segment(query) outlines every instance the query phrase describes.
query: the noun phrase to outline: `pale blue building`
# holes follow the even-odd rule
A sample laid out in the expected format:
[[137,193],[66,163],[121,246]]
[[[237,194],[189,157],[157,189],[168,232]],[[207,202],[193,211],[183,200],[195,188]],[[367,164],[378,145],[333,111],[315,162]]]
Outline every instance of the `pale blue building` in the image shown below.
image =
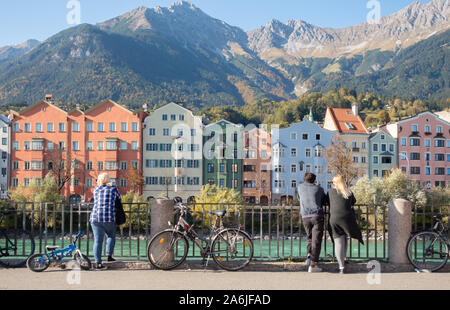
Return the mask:
[[306,119],[302,122],[293,124],[289,127],[284,129],[272,128],[271,134],[272,144],[272,203],[278,203],[286,200],[286,196],[289,200],[296,199],[296,189],[299,184],[303,183],[305,173],[310,172],[314,173],[317,177],[317,183],[323,187],[325,191],[328,191],[331,175],[327,170],[328,165],[325,156],[325,151],[331,144],[336,132],[324,129],[317,124]]

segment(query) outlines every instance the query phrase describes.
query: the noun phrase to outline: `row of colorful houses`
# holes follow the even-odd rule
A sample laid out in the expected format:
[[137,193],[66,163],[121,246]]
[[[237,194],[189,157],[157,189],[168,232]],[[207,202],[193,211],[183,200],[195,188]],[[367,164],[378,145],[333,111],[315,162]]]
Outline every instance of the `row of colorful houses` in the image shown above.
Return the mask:
[[[170,103],[149,114],[145,107],[139,111],[132,111],[112,101],[106,101],[86,111],[78,108],[67,112],[48,100],[44,100],[18,113],[12,111],[8,117],[1,117],[2,154],[0,183],[2,196],[6,197],[9,189],[41,181],[51,171],[60,176],[63,195],[75,201],[91,201],[98,174],[107,172],[123,194],[131,190],[139,191],[146,199],[167,195],[188,201],[199,195],[203,185],[207,184],[236,189],[248,202],[266,204],[294,198],[297,185],[302,182],[306,172],[315,172],[319,184],[328,190],[331,179],[324,154],[336,137],[340,136],[347,146],[351,148],[354,165],[371,177],[383,177],[396,165],[412,178],[420,182],[423,187],[450,186],[450,123],[436,114],[428,112],[371,130],[367,129],[360,116],[357,102],[349,109],[328,108],[323,125],[318,124],[311,115],[303,121],[282,129],[273,125],[269,133],[266,127],[244,126],[232,123],[226,120],[210,123],[178,104]],[[132,170],[143,176],[145,184],[135,187]]]

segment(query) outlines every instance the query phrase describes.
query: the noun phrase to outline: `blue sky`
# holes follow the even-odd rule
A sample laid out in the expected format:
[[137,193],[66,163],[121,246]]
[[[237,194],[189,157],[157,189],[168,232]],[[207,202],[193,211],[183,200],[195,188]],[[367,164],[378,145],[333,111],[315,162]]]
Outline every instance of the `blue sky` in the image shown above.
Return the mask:
[[[234,26],[238,26],[246,30],[255,29],[274,18],[284,22],[291,19],[300,19],[318,26],[338,28],[358,24],[366,21],[366,17],[370,10],[366,6],[369,0],[191,0],[191,2],[208,14],[224,21]],[[68,24],[66,17],[70,10],[65,7],[69,0],[16,0],[12,1],[1,1],[0,8],[0,46],[20,43],[30,38],[44,40],[60,31],[73,26]],[[175,0],[79,0],[81,4],[81,22],[93,24],[115,17],[142,5],[149,7],[160,6],[169,6]],[[379,0],[381,4],[381,16],[389,15],[410,4],[414,0]],[[425,4],[431,0],[419,0]]]

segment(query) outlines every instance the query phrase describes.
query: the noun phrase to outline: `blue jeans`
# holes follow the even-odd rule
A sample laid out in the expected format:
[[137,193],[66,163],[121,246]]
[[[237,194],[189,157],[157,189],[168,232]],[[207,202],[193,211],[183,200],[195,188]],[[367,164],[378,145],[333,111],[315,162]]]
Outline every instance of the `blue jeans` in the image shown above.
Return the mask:
[[115,241],[116,227],[116,223],[114,222],[103,223],[95,222],[91,222],[90,221],[94,236],[94,245],[93,249],[95,261],[97,263],[102,263],[102,252],[103,240],[106,233],[107,237],[106,249],[107,255],[112,255],[114,252]]

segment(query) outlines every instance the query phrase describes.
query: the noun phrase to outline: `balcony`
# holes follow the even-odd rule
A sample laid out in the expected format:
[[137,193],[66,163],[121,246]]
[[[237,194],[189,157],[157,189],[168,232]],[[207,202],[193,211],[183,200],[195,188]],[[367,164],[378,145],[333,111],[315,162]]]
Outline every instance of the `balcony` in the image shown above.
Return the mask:
[[352,147],[352,152],[357,153],[361,152],[360,151],[360,148],[354,147],[353,149]]

